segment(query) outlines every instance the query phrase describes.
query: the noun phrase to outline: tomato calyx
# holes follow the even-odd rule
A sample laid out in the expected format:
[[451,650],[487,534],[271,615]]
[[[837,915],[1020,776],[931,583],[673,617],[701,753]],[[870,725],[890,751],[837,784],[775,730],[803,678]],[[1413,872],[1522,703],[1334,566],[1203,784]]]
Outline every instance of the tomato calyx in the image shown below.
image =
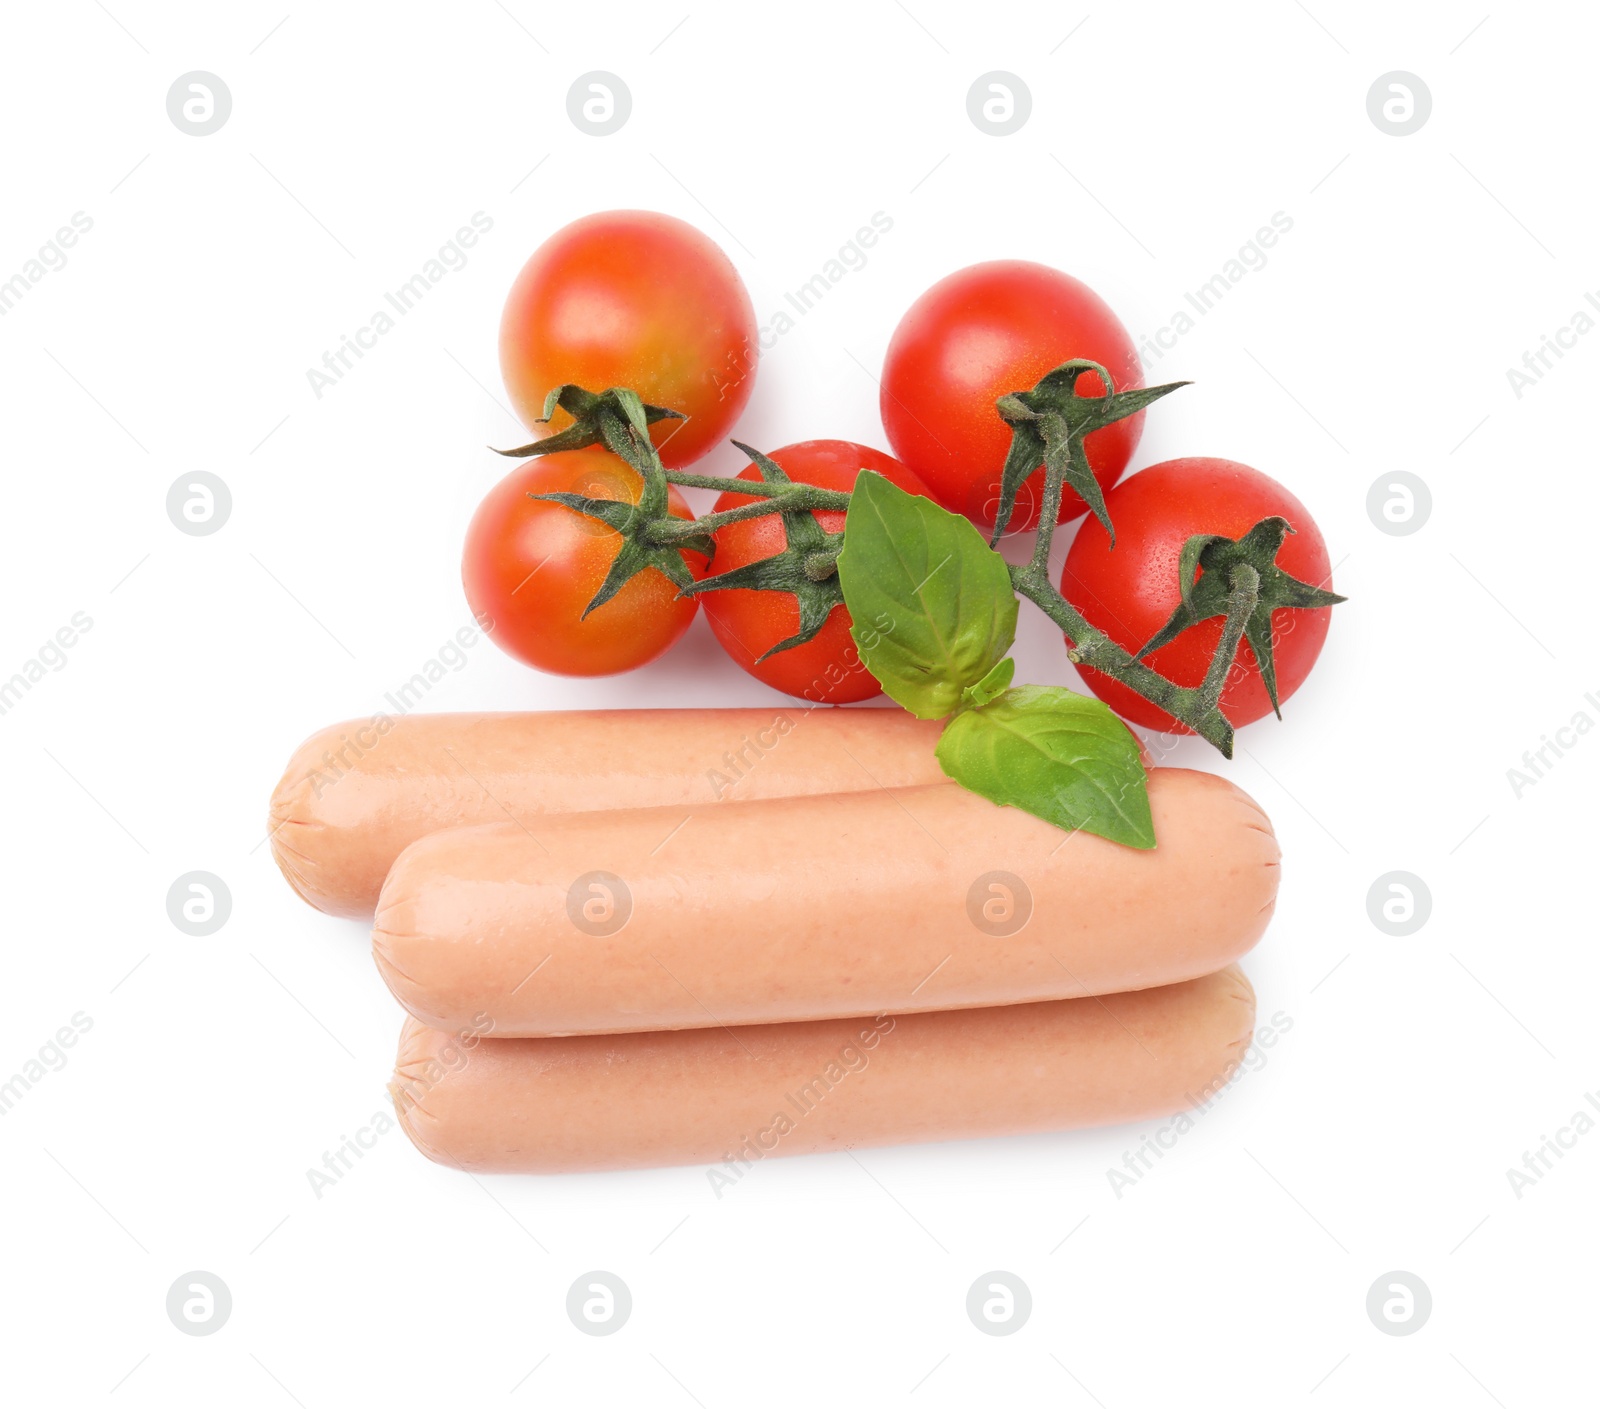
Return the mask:
[[[1140,649],[1134,659],[1142,660],[1200,622],[1218,616],[1228,616],[1230,629],[1238,612],[1230,610],[1230,598],[1239,584],[1254,581],[1254,599],[1239,628],[1252,649],[1276,716],[1281,720],[1273,648],[1272,611],[1285,608],[1310,609],[1330,607],[1348,600],[1343,596],[1296,579],[1276,565],[1276,557],[1288,535],[1295,531],[1286,519],[1274,516],[1259,521],[1238,541],[1219,535],[1195,535],[1186,540],[1179,562],[1180,603],[1163,627]],[[1213,670],[1228,644],[1226,633],[1213,661]],[[1237,647],[1237,639],[1226,653],[1229,663]]]
[[553,492],[528,496],[533,499],[557,503],[615,529],[623,540],[599,589],[584,608],[583,618],[613,598],[633,577],[651,568],[658,570],[686,595],[696,583],[681,554],[687,548],[709,559],[714,548],[708,535],[690,533],[665,546],[648,541],[648,529],[656,521],[640,507],[623,501],[596,498],[568,492]]
[[[783,591],[795,595],[799,611],[799,630],[757,657],[757,664],[780,652],[805,644],[821,631],[835,608],[845,605],[836,563],[845,535],[824,530],[812,510],[836,507],[835,501],[849,502],[849,494],[796,484],[774,460],[751,447],[736,441],[732,442],[751,459],[765,485],[792,486],[794,492],[783,491],[760,502],[706,516],[695,524],[700,530],[775,512],[781,515],[786,537],[786,548],[779,553],[697,581],[685,590],[690,596],[709,591],[736,589]],[[746,482],[738,479],[722,479],[719,487],[742,494]]]
[[[558,408],[570,414],[573,424],[558,432],[510,450],[491,449],[502,456],[520,458],[559,453],[602,443],[626,460],[649,482],[644,464],[653,459],[659,471],[659,460],[649,442],[648,425],[666,419],[685,419],[679,411],[645,403],[629,388],[612,388],[596,394],[576,384],[563,384],[548,392],[538,424],[548,424]],[[650,453],[645,456],[635,442],[641,436]],[[664,486],[661,497],[665,504]]]
[[[686,549],[710,558],[714,550],[710,534],[692,522],[686,523],[671,515],[667,475],[649,435],[649,424],[664,419],[683,419],[678,411],[646,404],[631,388],[612,388],[598,394],[567,383],[548,392],[540,423],[547,422],[558,407],[573,417],[573,424],[557,434],[499,454],[521,458],[559,453],[602,443],[638,473],[642,482],[638,504],[568,492],[552,492],[528,497],[561,505],[607,525],[621,535],[622,542],[599,589],[584,608],[583,618],[613,598],[633,577],[654,567],[685,594],[695,581],[681,553]],[[664,535],[658,531],[662,523],[678,524],[683,531]]]
[[[1103,492],[1090,467],[1083,441],[1088,434],[1131,416],[1189,382],[1118,391],[1105,367],[1088,359],[1073,359],[1049,371],[1032,389],[1001,396],[995,404],[1000,417],[1012,428],[1012,439],[1002,471],[995,524],[989,545],[997,544],[1010,522],[1020,488],[1042,464],[1046,473],[1040,514],[1041,534],[1046,540],[1058,517],[1064,485],[1076,491],[1105,528],[1114,546],[1115,532],[1107,512]],[[1105,395],[1082,395],[1076,390],[1079,378],[1092,372],[1109,390]]]

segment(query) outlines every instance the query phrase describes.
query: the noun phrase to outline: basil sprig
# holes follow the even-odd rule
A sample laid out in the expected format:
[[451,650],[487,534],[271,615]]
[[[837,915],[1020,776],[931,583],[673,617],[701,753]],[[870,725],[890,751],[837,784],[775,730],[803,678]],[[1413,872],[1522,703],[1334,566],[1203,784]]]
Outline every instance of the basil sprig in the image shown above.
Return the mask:
[[945,773],[966,788],[999,804],[1018,807],[1066,830],[1083,830],[1132,847],[1150,849],[1156,845],[1144,771],[1134,737],[1102,701],[1057,687],[1011,687],[1017,604],[1008,566],[967,519],[900,489],[873,471],[856,479],[837,569],[861,658],[889,696],[921,719],[948,719],[936,752]]

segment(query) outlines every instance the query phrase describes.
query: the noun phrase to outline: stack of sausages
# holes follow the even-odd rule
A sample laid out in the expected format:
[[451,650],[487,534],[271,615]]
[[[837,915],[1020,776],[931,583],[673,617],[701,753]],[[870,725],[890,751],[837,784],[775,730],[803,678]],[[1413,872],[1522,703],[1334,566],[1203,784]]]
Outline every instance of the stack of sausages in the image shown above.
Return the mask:
[[558,1172],[693,1163],[712,1165],[855,1146],[1063,1129],[1162,1116],[1202,1099],[1233,1071],[1251,1038],[1255,996],[1235,963],[1263,934],[1276,899],[1280,855],[1269,820],[1245,793],[1217,775],[1154,768],[1148,786],[1158,848],[1140,852],[991,803],[944,779],[933,752],[938,729],[895,709],[629,711],[384,717],[322,731],[297,751],[271,801],[272,850],[289,883],[313,906],[336,915],[373,915],[376,966],[407,1013],[391,1089],[405,1131],[429,1158],[472,1171]]

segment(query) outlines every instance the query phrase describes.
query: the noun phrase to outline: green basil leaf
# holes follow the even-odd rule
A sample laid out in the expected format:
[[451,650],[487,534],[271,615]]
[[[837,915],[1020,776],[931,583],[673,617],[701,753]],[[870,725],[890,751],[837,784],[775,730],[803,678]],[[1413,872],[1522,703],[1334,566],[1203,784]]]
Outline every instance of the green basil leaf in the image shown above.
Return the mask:
[[935,751],[946,774],[966,788],[997,803],[1018,807],[1068,831],[1083,830],[1132,847],[1151,850],[1156,844],[1147,791],[1147,779],[1134,736],[1102,701],[1057,687],[1028,686],[1008,690],[984,706],[964,711],[947,724]]
[[852,620],[852,633],[864,663],[888,695],[921,719],[940,719],[960,708],[964,690],[982,681],[1005,656],[1014,638],[1018,606],[1005,560],[989,548],[969,519],[946,511],[923,496],[908,494],[874,471],[865,471],[857,478],[846,520],[844,548],[838,559],[839,579]]
[[1002,660],[980,681],[963,690],[963,705],[967,707],[982,707],[1002,693],[1011,685],[1015,671],[1015,661],[1010,656]]

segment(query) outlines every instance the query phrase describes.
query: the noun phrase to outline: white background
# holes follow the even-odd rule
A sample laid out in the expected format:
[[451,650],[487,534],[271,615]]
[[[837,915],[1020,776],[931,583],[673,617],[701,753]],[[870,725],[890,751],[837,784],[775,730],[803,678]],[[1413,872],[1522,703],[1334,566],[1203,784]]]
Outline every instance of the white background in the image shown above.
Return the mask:
[[[20,1402],[325,1405],[353,1402],[814,1403],[843,1384],[864,1401],[1388,1405],[1568,1402],[1591,1372],[1598,1132],[1517,1198],[1506,1175],[1600,1083],[1593,1015],[1593,734],[1517,798],[1506,772],[1600,688],[1593,638],[1593,337],[1517,398],[1505,373],[1596,289],[1592,69],[1600,28],[1587,8],[1298,3],[1094,7],[859,3],[769,7],[537,6],[168,6],[112,0],[9,9],[2,281],[80,210],[94,228],[0,320],[6,466],[0,676],[10,677],[80,610],[94,626],[0,723],[7,792],[8,979],[0,991],[0,1079],[81,1011],[93,1030],[4,1116],[6,1384]],[[622,205],[666,210],[702,226],[735,258],[763,322],[878,210],[894,229],[765,359],[739,436],[763,447],[824,435],[883,444],[874,378],[897,317],[933,279],[980,258],[1033,257],[1086,278],[1140,336],[1153,333],[1278,210],[1295,222],[1268,260],[1147,373],[1197,382],[1150,413],[1135,467],[1186,452],[1241,458],[1287,483],[1319,518],[1347,595],[1314,678],[1276,721],[1249,727],[1231,766],[1192,743],[1178,761],[1225,770],[1270,810],[1286,853],[1278,918],[1246,969],[1293,1031],[1120,1201],[1106,1175],[1148,1128],[767,1161],[718,1202],[701,1168],[583,1177],[474,1179],[428,1163],[395,1131],[319,1201],[305,1172],[382,1109],[400,1016],[367,957],[365,925],[319,916],[290,893],[261,844],[266,798],[293,746],[322,724],[371,712],[468,620],[457,577],[461,531],[520,431],[503,406],[494,342],[503,293],[537,243],[577,214]],[[769,703],[698,625],[666,661],[604,682],[541,678],[481,643],[428,701],[433,709]],[[320,401],[305,374],[480,209],[493,232]],[[624,1277],[635,1309],[619,1335],[585,1338],[564,1315],[567,1286],[592,1267]],[[996,1267],[1028,1282],[1034,1314],[1015,1336],[980,1336],[964,1314],[968,1285]],[[207,1339],[178,1335],[163,1309],[169,1284],[197,1268],[229,1284],[232,1320]],[[197,868],[225,878],[235,908],[219,934],[191,939],[167,920],[167,887]],[[203,468],[231,487],[232,519],[211,538],[179,534],[163,507],[173,480]],[[1422,1277],[1435,1309],[1415,1336],[1382,1336],[1365,1315],[1367,1287],[1392,1268]],[[635,106],[617,135],[584,136],[566,118],[567,87],[590,69],[621,75]],[[968,120],[967,88],[993,68],[1022,76],[1035,106],[1020,133],[995,139]],[[1422,876],[1434,897],[1426,927],[1394,939],[1368,921],[1367,888],[1392,869]],[[164,108],[174,78],[200,68],[227,82],[234,111],[214,136],[178,132]],[[1387,536],[1366,515],[1368,486],[1397,469],[1422,476],[1435,505],[1420,533]],[[1435,107],[1419,133],[1387,136],[1366,115],[1372,81],[1397,68],[1423,77]],[[1072,682],[1056,637],[1025,607],[1019,679]]]

